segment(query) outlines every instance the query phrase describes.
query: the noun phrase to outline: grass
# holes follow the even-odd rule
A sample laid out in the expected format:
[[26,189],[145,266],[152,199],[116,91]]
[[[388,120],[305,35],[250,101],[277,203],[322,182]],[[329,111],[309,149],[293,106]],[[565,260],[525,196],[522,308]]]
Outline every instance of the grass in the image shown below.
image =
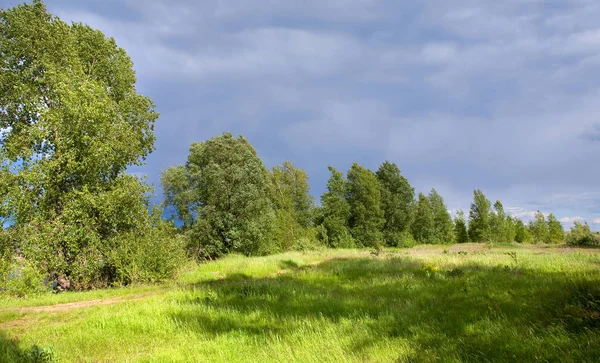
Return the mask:
[[[28,299],[5,299],[0,305],[0,363],[21,357],[34,346],[51,349],[61,362],[97,361],[184,362],[206,361],[341,362],[367,361],[378,362],[544,361],[593,362],[600,358],[600,250],[570,249],[560,247],[505,245],[491,248],[484,245],[467,244],[451,246],[425,246],[402,250],[386,250],[377,257],[360,250],[330,250],[307,253],[291,253],[259,258],[233,256],[198,266],[184,274],[175,282],[158,286],[41,296]],[[108,299],[119,300],[107,305],[90,304],[57,310],[31,308],[80,301],[104,301]]]

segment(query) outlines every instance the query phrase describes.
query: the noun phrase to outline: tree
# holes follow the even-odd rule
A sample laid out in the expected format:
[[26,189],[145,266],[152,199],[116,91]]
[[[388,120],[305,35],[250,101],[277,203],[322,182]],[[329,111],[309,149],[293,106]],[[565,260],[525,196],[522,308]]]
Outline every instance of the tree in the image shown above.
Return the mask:
[[510,239],[507,222],[507,218],[502,204],[500,201],[496,201],[494,205],[494,211],[490,213],[490,219],[491,237],[494,242],[510,242],[509,237]]
[[559,243],[563,241],[565,236],[564,235],[564,230],[562,225],[556,218],[551,212],[547,217],[548,231],[548,243]]
[[414,238],[418,243],[432,243],[434,232],[434,217],[430,201],[423,193],[419,193],[415,211],[414,219],[411,227]]
[[548,242],[549,232],[548,225],[546,221],[543,213],[538,210],[535,215],[535,218],[529,222],[529,228],[534,243],[543,242]]
[[485,196],[481,190],[474,190],[474,199],[469,212],[469,237],[472,242],[484,242],[490,241],[492,237],[491,233],[490,216],[490,211],[491,203]]
[[135,75],[130,58],[112,39],[106,38],[102,32],[78,23],[69,25],[48,13],[43,3],[37,0],[0,12],[0,157],[0,200],[3,216],[20,240],[18,247],[25,258],[37,261],[42,270],[65,276],[75,286],[83,287],[100,280],[112,283],[116,266],[109,265],[107,255],[118,243],[131,243],[122,239],[124,235],[140,226],[139,221],[148,218],[148,189],[137,178],[124,174],[127,167],[141,164],[154,147],[154,122],[158,116],[150,99],[137,93]]
[[287,161],[280,166],[274,167],[271,175],[271,185],[272,189],[271,194],[276,214],[275,221],[277,239],[281,242],[281,250],[290,250],[297,239],[304,236],[305,232],[312,222],[312,218],[313,199],[309,192],[308,176],[304,170],[296,168],[291,162]]
[[376,174],[381,186],[381,208],[383,209],[385,222],[383,228],[384,238],[387,245],[393,246],[397,246],[402,239],[402,234],[409,231],[412,217],[412,211],[414,200],[414,190],[409,184],[407,179],[401,175],[400,170],[396,164],[386,161],[377,170]]
[[465,243],[469,241],[465,216],[464,212],[460,209],[456,214],[454,221],[454,232],[457,243]]
[[516,241],[516,220],[514,217],[508,216],[506,218],[506,234],[505,241],[511,243],[515,241]]
[[592,233],[589,226],[587,222],[582,223],[578,221],[574,221],[574,225],[566,236],[566,242],[568,245],[579,246],[598,246],[600,243],[600,239]]
[[[270,196],[268,172],[252,146],[243,136],[236,138],[230,133],[225,133],[220,136],[212,138],[204,142],[192,143],[186,165],[168,169],[163,175],[163,184],[167,198],[164,202],[169,206],[175,208],[180,216],[185,216],[191,220],[189,234],[190,242],[196,255],[201,258],[212,258],[231,252],[239,252],[247,255],[265,253],[272,247],[269,240],[273,218],[273,211]],[[181,178],[184,173],[186,181]]]
[[327,232],[328,242],[331,247],[344,248],[354,247],[355,245],[349,229],[350,205],[346,199],[346,195],[348,187],[347,182],[342,173],[330,166],[328,168],[331,174],[327,184],[327,191],[322,195],[321,200],[322,207],[321,212],[323,220],[322,224]]
[[371,171],[361,166],[357,163],[353,163],[352,167],[348,172],[348,181],[347,198],[351,212],[349,222],[352,234],[358,246],[370,246],[374,247],[380,245],[382,238],[382,228],[384,224],[384,213],[381,207],[381,195],[379,182],[375,174]]
[[515,241],[519,243],[522,243],[531,242],[531,235],[528,228],[526,226],[522,220],[517,218],[515,221]]
[[452,219],[441,196],[437,193],[436,189],[432,189],[429,195],[429,200],[433,217],[433,224],[432,243],[446,243],[450,244],[454,242],[454,235]]
[[188,230],[192,226],[194,218],[193,217],[198,206],[194,201],[193,191],[190,186],[190,181],[187,174],[187,168],[184,165],[172,166],[165,170],[161,174],[161,183],[163,187],[165,201],[163,203],[167,208],[172,210],[173,214],[183,223],[182,230]]

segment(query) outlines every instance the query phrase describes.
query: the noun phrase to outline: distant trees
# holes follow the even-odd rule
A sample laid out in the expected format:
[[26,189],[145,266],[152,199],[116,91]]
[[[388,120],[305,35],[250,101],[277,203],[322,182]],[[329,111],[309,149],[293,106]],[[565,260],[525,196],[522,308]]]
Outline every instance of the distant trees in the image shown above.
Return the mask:
[[414,219],[412,225],[412,233],[414,238],[417,243],[423,243],[425,244],[432,243],[434,234],[434,217],[430,201],[423,193],[419,193],[414,214]]
[[431,244],[477,242],[495,242],[500,243],[541,241],[556,243],[563,240],[564,234],[561,223],[551,214],[547,220],[540,211],[527,227],[519,218],[508,216],[501,201],[496,201],[493,206],[481,190],[475,190],[469,212],[468,223],[464,212],[459,210],[452,219],[442,196],[433,188],[428,195],[419,193],[416,199],[413,189],[396,164],[386,161],[374,172],[356,163],[352,164],[346,175],[329,165],[330,177],[319,207],[315,206],[310,194],[307,174],[288,161],[267,171],[251,146],[242,136],[237,139],[227,133],[202,143],[193,143],[187,165],[168,168],[162,175],[166,204],[183,223],[182,229],[186,231],[199,256],[214,257],[232,251],[253,254],[297,249],[299,245],[308,246],[326,245],[335,248],[394,246],[410,246],[416,243]]
[[469,239],[474,242],[479,242],[490,241],[492,237],[491,222],[491,215],[490,210],[491,204],[480,189],[474,191],[474,199],[470,207],[468,229],[469,235]]
[[563,241],[565,237],[564,230],[562,225],[552,213],[550,213],[547,218],[548,228],[548,236],[547,243],[559,243]]
[[521,219],[516,219],[515,224],[515,241],[520,243],[531,242],[532,238],[528,228],[527,227]]
[[529,225],[529,230],[530,230],[533,242],[547,242],[549,238],[549,227],[547,222],[543,213],[538,210],[535,215],[534,219],[530,220]]
[[378,179],[381,187],[381,208],[384,213],[384,217],[383,234],[386,245],[391,246],[399,246],[406,237],[407,233],[410,233],[410,226],[412,221],[414,198],[414,190],[410,185],[407,179],[401,175],[400,170],[396,164],[385,161],[379,168],[376,173]]
[[350,206],[350,214],[349,225],[357,246],[362,247],[367,246],[374,247],[380,245],[382,241],[382,229],[384,225],[384,212],[381,207],[381,191],[379,181],[374,173],[356,163],[354,163],[348,173],[347,199]]
[[509,242],[508,229],[506,217],[502,203],[499,201],[494,202],[494,210],[490,212],[490,221],[491,237],[491,241],[496,242]]
[[455,239],[453,227],[454,227],[452,219],[442,198],[435,189],[432,189],[428,197],[431,207],[431,211],[433,218],[433,226],[431,239],[431,243],[442,243],[449,244],[454,243],[454,239]]
[[566,244],[574,246],[595,246],[600,245],[600,239],[591,232],[589,225],[585,222],[574,221],[574,225],[569,232],[566,237]]
[[322,223],[326,231],[328,243],[331,247],[342,248],[347,248],[354,247],[355,244],[349,229],[349,221],[351,213],[350,205],[346,198],[348,186],[347,182],[342,173],[330,166],[329,169],[331,175],[327,183],[327,191],[322,195],[321,199],[322,209],[321,207]]
[[276,241],[279,241],[279,248],[284,251],[292,249],[296,241],[300,238],[304,237],[305,232],[310,226],[312,222],[312,214],[314,206],[312,195],[309,192],[308,176],[304,170],[296,168],[291,162],[287,161],[280,166],[274,167],[270,175],[271,179],[271,195],[275,212],[274,232],[273,237]]
[[465,243],[469,241],[467,226],[464,211],[458,210],[454,219],[454,229],[455,239],[457,243]]

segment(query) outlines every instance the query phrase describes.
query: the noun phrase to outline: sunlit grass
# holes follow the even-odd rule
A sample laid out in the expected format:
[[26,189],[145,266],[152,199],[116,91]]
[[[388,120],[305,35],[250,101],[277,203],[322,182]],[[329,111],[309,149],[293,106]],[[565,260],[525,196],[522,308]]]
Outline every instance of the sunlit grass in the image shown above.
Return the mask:
[[[176,282],[162,286],[112,290],[4,301],[0,306],[0,325],[5,332],[4,350],[18,352],[34,346],[53,347],[60,361],[130,361],[153,362],[233,361],[320,362],[372,361],[376,362],[419,361],[595,361],[600,354],[600,313],[592,300],[600,298],[600,255],[594,250],[567,249],[559,247],[506,245],[491,248],[484,245],[458,245],[454,246],[427,246],[404,250],[388,250],[375,257],[367,251],[347,250],[293,253],[257,258],[233,256],[199,266],[182,275]],[[58,303],[121,296],[124,301],[110,305],[85,307],[63,311],[32,312],[17,307]],[[16,346],[7,342],[16,337]]]

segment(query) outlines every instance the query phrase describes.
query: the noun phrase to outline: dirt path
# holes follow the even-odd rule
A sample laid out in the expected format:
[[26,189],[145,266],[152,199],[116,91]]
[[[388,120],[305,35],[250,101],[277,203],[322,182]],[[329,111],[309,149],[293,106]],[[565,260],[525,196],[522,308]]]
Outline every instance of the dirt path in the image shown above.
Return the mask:
[[[9,311],[21,313],[29,313],[50,312],[48,313],[70,311],[75,309],[79,309],[98,306],[102,306],[139,300],[156,295],[164,290],[158,290],[145,293],[128,296],[124,296],[107,298],[81,301],[61,304],[42,306],[37,306],[14,308],[1,309],[0,312],[5,311]],[[23,317],[18,319],[0,323],[0,330],[3,329],[13,328],[28,324],[32,321],[31,318]]]
[[124,296],[100,299],[89,300],[67,303],[45,306],[39,306],[25,307],[14,309],[20,312],[46,312],[65,311],[82,308],[107,305],[118,303],[138,300],[155,295],[160,292],[160,290],[129,296]]

